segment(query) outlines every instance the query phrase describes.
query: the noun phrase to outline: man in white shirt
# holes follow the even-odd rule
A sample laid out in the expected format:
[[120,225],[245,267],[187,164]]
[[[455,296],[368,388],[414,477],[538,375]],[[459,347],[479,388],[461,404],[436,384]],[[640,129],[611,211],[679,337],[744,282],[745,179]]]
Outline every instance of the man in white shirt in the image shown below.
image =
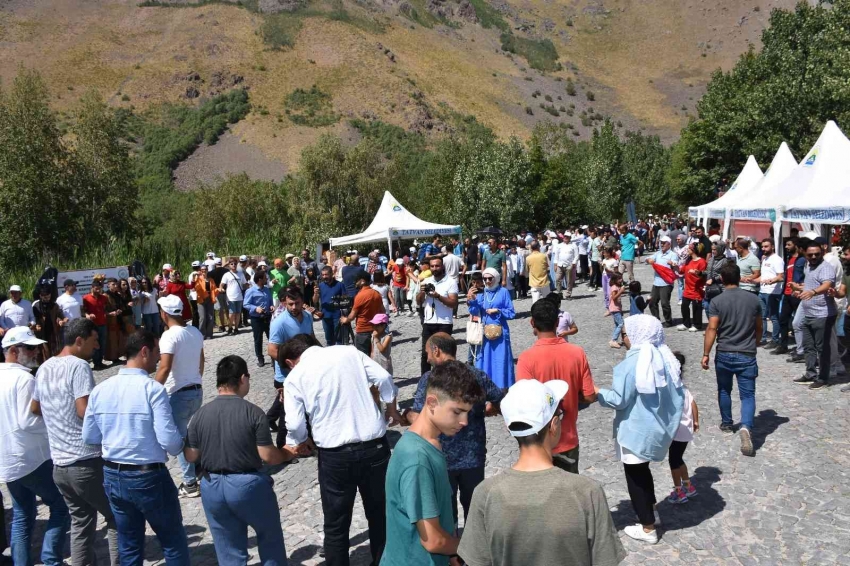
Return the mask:
[[[324,546],[326,563],[334,565],[348,565],[349,533],[356,490],[359,490],[369,527],[370,547],[373,564],[378,564],[386,542],[385,478],[391,450],[386,437],[387,420],[393,425],[402,421],[396,407],[397,390],[390,375],[375,362],[352,346],[321,347],[314,337],[301,334],[287,341],[280,349],[279,361],[291,369],[284,384],[284,398],[287,444],[303,452],[307,447],[308,436],[307,421],[309,417],[313,440],[319,451],[319,483],[324,519]],[[376,389],[381,400],[388,405],[384,416],[372,394],[372,386]]]
[[[195,326],[186,326],[182,316],[182,301],[175,294],[158,299],[163,324],[167,329],[160,338],[159,347],[161,357],[155,380],[164,386],[169,396],[174,422],[182,438],[186,437],[189,422],[192,416],[201,406],[203,401],[202,378],[204,367],[204,358],[203,335]],[[182,470],[183,481],[178,489],[178,493],[183,496],[192,498],[200,496],[200,490],[195,474],[195,465],[187,461],[182,452],[177,456]]]
[[35,320],[31,302],[22,298],[22,291],[20,286],[16,285],[11,285],[9,292],[11,298],[0,304],[0,337],[9,329],[18,326],[22,326],[35,327]]
[[56,298],[56,303],[59,308],[62,317],[58,322],[60,329],[60,343],[64,343],[64,328],[70,321],[81,317],[83,301],[81,296],[76,291],[77,282],[72,279],[66,279],[63,284],[64,288],[64,292]]
[[447,276],[445,270],[442,258],[433,256],[428,263],[432,276],[423,280],[420,284],[420,290],[416,297],[417,304],[424,304],[424,315],[422,327],[422,341],[420,367],[422,375],[430,369],[425,346],[430,336],[438,332],[443,332],[451,335],[453,328],[453,311],[458,302],[458,286],[457,281]]
[[[460,279],[466,269],[466,268],[462,259],[453,253],[451,248],[445,247],[446,252],[443,257],[443,263],[446,276],[460,285]],[[457,304],[454,305],[453,312],[454,318],[457,318]]]
[[216,266],[216,257],[214,252],[210,251],[206,253],[206,259],[203,264],[207,266],[208,271],[212,271]]
[[575,242],[577,244],[579,256],[579,263],[580,279],[587,281],[589,278],[589,264],[588,259],[590,239],[585,232],[588,226],[583,226]]
[[244,290],[248,285],[242,273],[239,272],[236,259],[231,258],[228,265],[230,271],[222,276],[221,283],[218,291],[226,292],[230,326],[228,327],[227,334],[238,334],[244,297]]
[[772,341],[766,345],[764,349],[773,349],[780,345],[779,315],[780,305],[784,288],[783,282],[785,277],[784,260],[780,255],[775,253],[775,247],[772,238],[764,238],[760,244],[763,252],[759,279],[760,289],[759,296],[762,306],[763,330],[764,328],[762,345],[766,343],[767,320],[770,319],[772,326]]
[[561,292],[561,284],[563,281],[566,292],[566,298],[570,300],[575,281],[575,272],[579,254],[578,248],[571,240],[571,234],[565,234],[563,242],[557,246],[553,253],[556,255],[556,277],[555,288],[556,292]]
[[0,481],[6,484],[13,501],[14,518],[11,531],[11,558],[15,564],[31,564],[36,561],[30,555],[32,533],[38,510],[36,496],[51,510],[43,537],[41,561],[46,564],[62,564],[66,533],[69,523],[68,509],[53,480],[53,467],[46,427],[42,418],[30,411],[36,382],[30,370],[37,366],[37,352],[44,341],[36,338],[28,327],[17,327],[3,335],[2,346],[6,362],[0,365]]

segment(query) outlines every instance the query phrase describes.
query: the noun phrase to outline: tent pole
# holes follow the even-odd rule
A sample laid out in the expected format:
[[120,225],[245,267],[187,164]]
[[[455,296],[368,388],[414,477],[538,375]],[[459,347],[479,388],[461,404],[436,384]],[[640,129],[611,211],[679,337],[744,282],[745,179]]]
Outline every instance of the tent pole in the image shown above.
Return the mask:
[[388,260],[392,260],[393,256],[392,255],[392,241],[391,236],[389,230],[387,235],[388,251]]

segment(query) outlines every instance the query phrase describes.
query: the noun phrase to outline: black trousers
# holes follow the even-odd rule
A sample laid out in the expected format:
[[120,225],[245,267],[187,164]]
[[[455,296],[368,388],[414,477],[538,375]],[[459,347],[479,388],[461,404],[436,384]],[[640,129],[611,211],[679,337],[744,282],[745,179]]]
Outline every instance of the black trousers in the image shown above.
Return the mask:
[[281,389],[282,389],[284,384],[275,380],[273,383],[276,390],[276,394],[272,406],[267,410],[266,415],[270,424],[278,423],[279,430],[276,443],[278,448],[282,447],[286,438],[285,412],[283,404],[280,400],[279,394]]
[[197,301],[190,299],[190,303],[192,315],[192,325],[198,328],[199,324],[199,314]]
[[447,324],[423,324],[421,337],[422,341],[421,348],[421,360],[420,367],[421,371],[420,375],[430,370],[430,365],[427,360],[426,344],[428,339],[434,334],[441,332],[451,335],[453,328],[453,324],[449,323]]
[[806,360],[806,376],[824,382],[828,382],[832,360],[832,342],[831,338],[836,316],[832,315],[824,318],[804,317],[803,322],[804,353]]
[[474,489],[483,481],[485,472],[484,467],[456,470],[449,470],[448,474],[453,493],[452,500],[452,507],[455,527],[458,523],[458,507],[457,503],[458,495],[460,491],[460,502],[464,512],[465,521],[468,521],[468,514]]
[[670,469],[675,470],[681,467],[685,464],[683,457],[685,451],[688,445],[688,442],[679,441],[673,440],[668,451],[668,457]]
[[[702,300],[695,300],[683,297],[681,308],[681,312],[684,325],[689,328],[693,326],[700,330],[702,329],[702,323],[703,305]],[[693,316],[690,315],[692,310]]]
[[597,288],[601,287],[601,270],[599,262],[591,261],[590,264],[590,272],[591,270],[589,286],[593,288]]
[[794,315],[800,303],[800,299],[791,295],[783,295],[779,318],[780,324],[780,344],[787,347],[789,334],[792,329],[791,327]]
[[661,320],[659,316],[659,301],[664,319],[668,324],[672,324],[672,313],[670,303],[671,296],[673,287],[669,285],[663,286],[659,286],[653,285],[651,292],[652,301],[649,306],[652,315]]
[[588,254],[579,254],[579,264],[582,272],[578,279],[584,280],[588,280],[589,276],[589,269]]
[[518,280],[519,283],[518,288],[519,296],[522,298],[527,298],[530,289],[529,286],[529,280],[527,276],[519,275]]
[[653,477],[649,466],[649,462],[638,464],[623,464],[626,478],[627,486],[630,497],[634,510],[638,517],[639,522],[643,525],[654,525],[654,506],[657,502],[655,497]]
[[371,356],[371,341],[372,335],[370,331],[366,333],[356,333],[354,337],[354,344],[356,348],[367,356]]
[[255,354],[258,361],[264,360],[263,349],[263,333],[268,340],[270,327],[270,318],[262,317],[250,317],[253,336]]
[[318,448],[318,476],[324,520],[324,545],[326,566],[349,566],[349,533],[356,494],[359,490],[368,523],[372,564],[379,564],[386,540],[385,481],[390,455],[389,444],[385,437],[374,441],[349,444],[338,448],[328,449]]

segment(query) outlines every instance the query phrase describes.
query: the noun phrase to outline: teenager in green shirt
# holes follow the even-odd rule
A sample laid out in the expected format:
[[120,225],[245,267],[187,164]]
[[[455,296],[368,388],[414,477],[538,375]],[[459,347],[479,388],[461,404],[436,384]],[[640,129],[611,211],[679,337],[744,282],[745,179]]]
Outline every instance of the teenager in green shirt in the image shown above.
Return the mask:
[[390,460],[386,477],[386,545],[380,564],[384,566],[454,566],[460,563],[456,555],[459,539],[454,534],[456,530],[452,507],[452,489],[449,480],[446,461],[439,439],[440,434],[452,437],[467,425],[469,413],[474,404],[483,401],[484,394],[474,372],[462,362],[450,361],[433,368],[429,379],[424,407],[416,420],[398,442]]
[[270,270],[269,275],[270,273],[269,281],[273,283],[271,289],[275,309],[279,303],[278,295],[280,290],[286,287],[290,277],[285,268],[286,265],[282,259],[279,258],[274,260],[274,269]]

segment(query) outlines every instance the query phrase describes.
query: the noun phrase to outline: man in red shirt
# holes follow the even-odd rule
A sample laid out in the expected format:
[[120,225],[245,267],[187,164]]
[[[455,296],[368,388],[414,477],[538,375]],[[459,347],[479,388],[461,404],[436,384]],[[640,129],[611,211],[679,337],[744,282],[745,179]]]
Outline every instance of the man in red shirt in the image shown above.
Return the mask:
[[384,313],[383,301],[380,294],[370,287],[371,275],[365,271],[360,271],[357,275],[355,281],[357,292],[354,299],[351,312],[346,316],[341,317],[340,324],[349,324],[352,320],[356,320],[355,333],[355,347],[367,356],[371,356],[371,345],[373,326],[371,321],[375,314]]
[[[400,257],[393,264],[391,268],[392,279],[391,288],[396,309],[396,316],[400,315],[403,311],[406,300],[406,296],[408,281],[406,271],[406,267],[409,262],[409,258],[405,255],[404,258]],[[411,305],[410,309],[411,317],[413,314],[413,308]]]
[[98,348],[93,353],[92,358],[95,370],[101,370],[107,367],[102,363],[103,357],[103,352],[106,345],[107,334],[106,325],[106,313],[107,297],[103,294],[102,281],[96,280],[92,282],[90,293],[83,296],[83,308],[86,318],[92,320],[95,325],[98,336]]
[[560,440],[552,453],[555,465],[572,473],[578,473],[579,445],[576,423],[579,403],[593,403],[596,399],[595,386],[585,352],[581,347],[566,342],[555,334],[560,314],[557,307],[552,301],[538,301],[531,307],[531,324],[537,340],[535,344],[519,356],[516,369],[516,380],[535,379],[543,383],[553,380],[560,380],[569,383],[569,388],[560,405],[564,413],[562,422]]

